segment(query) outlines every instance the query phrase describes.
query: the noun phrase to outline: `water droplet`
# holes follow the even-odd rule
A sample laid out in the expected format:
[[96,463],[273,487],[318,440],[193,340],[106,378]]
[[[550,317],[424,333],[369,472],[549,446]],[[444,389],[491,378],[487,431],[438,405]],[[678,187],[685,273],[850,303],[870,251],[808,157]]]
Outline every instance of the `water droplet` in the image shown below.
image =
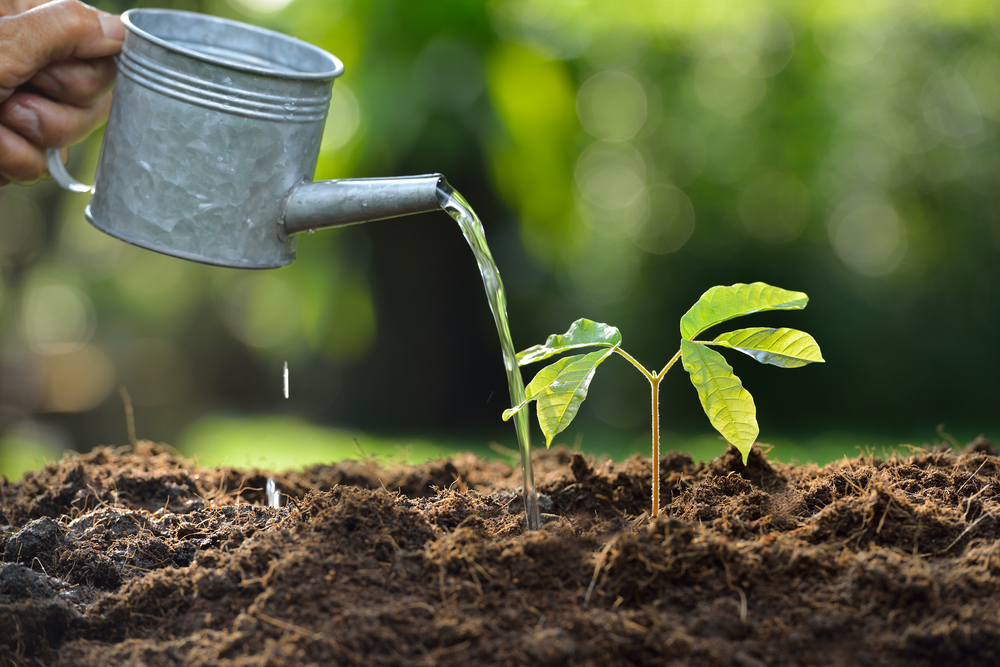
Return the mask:
[[268,504],[268,508],[279,509],[280,507],[281,492],[278,489],[273,478],[268,478],[265,489]]

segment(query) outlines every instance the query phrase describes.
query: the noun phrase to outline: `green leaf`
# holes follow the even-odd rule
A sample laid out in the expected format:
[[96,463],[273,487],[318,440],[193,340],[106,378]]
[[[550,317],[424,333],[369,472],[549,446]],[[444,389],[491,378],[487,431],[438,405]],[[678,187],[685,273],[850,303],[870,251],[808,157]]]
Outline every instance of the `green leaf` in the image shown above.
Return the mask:
[[620,344],[622,339],[619,331],[616,327],[582,318],[575,321],[564,335],[554,334],[548,337],[545,343],[528,348],[517,354],[517,359],[520,366],[539,361],[569,350],[598,345],[603,346],[616,346]]
[[583,359],[586,355],[581,354],[563,358],[540,370],[525,388],[525,399],[517,406],[504,410],[502,417],[504,421],[508,421],[511,417],[537,398],[539,394],[557,380],[567,365]]
[[527,399],[519,405],[504,411],[503,417],[505,421],[527,405],[531,400],[537,400],[537,413],[539,424],[546,438],[547,447],[551,445],[553,438],[568,427],[577,414],[580,406],[585,399],[591,382],[599,365],[614,352],[614,347],[580,355],[575,355],[561,359],[541,370],[529,384],[526,390]]
[[798,330],[787,328],[748,328],[721,334],[714,339],[713,343],[740,351],[754,358],[759,362],[786,368],[796,368],[815,362],[824,362],[819,346],[811,335]]
[[743,315],[770,310],[795,310],[805,308],[808,302],[808,296],[801,292],[788,291],[759,282],[749,284],[740,283],[729,286],[715,286],[705,292],[698,301],[681,319],[680,329],[683,340],[692,340],[697,334],[714,325]]
[[682,340],[681,345],[683,366],[689,373],[692,382],[698,392],[703,408],[714,428],[720,432],[726,440],[738,448],[746,465],[750,449],[759,432],[753,399],[721,354],[700,343]]

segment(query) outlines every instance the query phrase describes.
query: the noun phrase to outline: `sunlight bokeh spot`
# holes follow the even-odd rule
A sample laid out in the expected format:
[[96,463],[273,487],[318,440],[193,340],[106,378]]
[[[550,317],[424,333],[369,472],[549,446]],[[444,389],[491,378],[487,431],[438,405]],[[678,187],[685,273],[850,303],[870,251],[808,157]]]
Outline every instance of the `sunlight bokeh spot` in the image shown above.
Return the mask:
[[903,184],[915,177],[917,170],[913,168],[922,164],[922,156],[918,154],[911,156],[909,160],[902,160],[903,155],[885,142],[879,136],[864,134],[854,143],[853,158],[855,174],[864,180],[874,183],[894,186]]
[[647,116],[647,101],[645,92],[641,84],[631,75],[625,72],[607,71],[593,76],[582,85],[577,96],[577,111],[581,124],[586,131],[598,139],[615,140],[626,140],[634,136],[642,126]]
[[713,40],[712,48],[724,53],[734,68],[744,74],[753,77],[768,77],[776,75],[786,67],[794,52],[795,36],[787,20],[775,12],[761,11],[751,15],[743,22],[729,27],[717,40]]
[[239,339],[254,347],[271,348],[287,343],[294,335],[301,332],[301,309],[298,295],[285,279],[269,274],[253,274],[238,282],[229,293],[229,306],[226,310],[227,322],[233,334]]
[[361,115],[358,101],[349,87],[342,82],[338,82],[332,87],[330,106],[324,129],[321,145],[320,152],[330,152],[338,150],[347,144],[357,134],[361,121]]
[[983,127],[982,119],[975,93],[962,75],[954,67],[944,67],[936,72],[928,79],[921,96],[921,106],[926,123],[935,130],[949,138],[962,140],[962,145],[974,145],[983,139],[981,131]]
[[645,251],[654,254],[666,254],[674,252],[683,247],[694,231],[695,223],[695,215],[693,206],[687,195],[681,190],[669,184],[654,184],[647,188],[642,199],[646,214],[635,218],[640,222],[629,227],[628,232],[634,244]]
[[620,209],[633,203],[642,193],[645,186],[645,163],[639,152],[630,147],[604,143],[596,143],[587,148],[578,159],[575,172],[576,183],[584,199],[596,206],[605,209]]
[[875,125],[875,130],[880,138],[898,150],[910,154],[924,153],[939,142],[937,134],[928,127],[920,107],[920,88],[912,81],[906,81],[896,86],[889,91],[879,108]]
[[975,92],[979,108],[982,112],[991,116],[995,119],[1000,118],[1000,56],[992,50],[979,49],[971,51],[964,56],[959,68],[971,88]]
[[265,16],[275,14],[284,9],[293,0],[227,0],[231,6],[245,13],[260,16]]
[[29,342],[33,349],[43,354],[66,354],[82,347],[92,336],[96,323],[93,305],[87,295],[75,288],[64,284],[48,284],[36,287],[28,292],[24,312],[24,322]]
[[745,75],[733,66],[732,62],[726,55],[710,55],[704,57],[699,61],[694,73],[694,89],[699,100],[704,106],[720,115],[735,118],[744,116],[757,107],[763,99],[767,90],[767,85],[764,79]]
[[844,263],[859,274],[870,276],[884,275],[894,270],[901,260],[906,251],[906,236],[904,227],[894,208],[877,197],[862,197],[849,199],[836,210],[829,223],[829,236],[836,253]]
[[105,351],[94,345],[86,344],[65,353],[52,355],[46,359],[45,394],[44,409],[53,412],[78,412],[92,409],[103,401],[114,385],[115,373],[113,362]]

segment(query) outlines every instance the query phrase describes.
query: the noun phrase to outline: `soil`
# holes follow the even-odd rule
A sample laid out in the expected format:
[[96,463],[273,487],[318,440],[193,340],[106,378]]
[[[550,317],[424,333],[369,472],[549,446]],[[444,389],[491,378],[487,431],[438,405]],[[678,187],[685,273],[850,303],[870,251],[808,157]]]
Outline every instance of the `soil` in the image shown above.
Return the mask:
[[201,467],[149,443],[68,456],[15,482],[0,482],[0,665],[463,665],[998,665],[1000,657],[1000,455],[982,437],[959,452],[940,446],[882,458],[864,456],[819,467],[772,462],[755,446],[746,467],[732,448],[708,464],[674,452],[660,460],[663,513],[649,521],[649,460],[595,461],[563,448],[538,453],[536,466],[545,523],[538,532],[524,532],[516,466],[466,455],[412,467],[350,462],[273,475],[289,504],[277,510],[264,507],[267,471]]

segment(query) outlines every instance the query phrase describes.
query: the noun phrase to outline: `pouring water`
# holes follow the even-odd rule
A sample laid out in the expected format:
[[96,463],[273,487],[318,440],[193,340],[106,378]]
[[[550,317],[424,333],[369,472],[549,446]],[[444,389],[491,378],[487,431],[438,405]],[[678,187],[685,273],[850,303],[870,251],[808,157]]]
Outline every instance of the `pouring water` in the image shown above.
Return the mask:
[[[438,187],[438,198],[442,208],[457,222],[476,258],[499,336],[509,388],[509,393],[512,406],[520,405],[525,399],[525,389],[517,362],[508,324],[506,296],[501,278],[486,241],[482,224],[466,200],[456,191],[445,184]],[[521,458],[523,483],[523,496],[527,530],[536,530],[540,528],[540,521],[537,492],[534,485],[531,457],[530,435],[527,411],[522,410],[514,417]]]

